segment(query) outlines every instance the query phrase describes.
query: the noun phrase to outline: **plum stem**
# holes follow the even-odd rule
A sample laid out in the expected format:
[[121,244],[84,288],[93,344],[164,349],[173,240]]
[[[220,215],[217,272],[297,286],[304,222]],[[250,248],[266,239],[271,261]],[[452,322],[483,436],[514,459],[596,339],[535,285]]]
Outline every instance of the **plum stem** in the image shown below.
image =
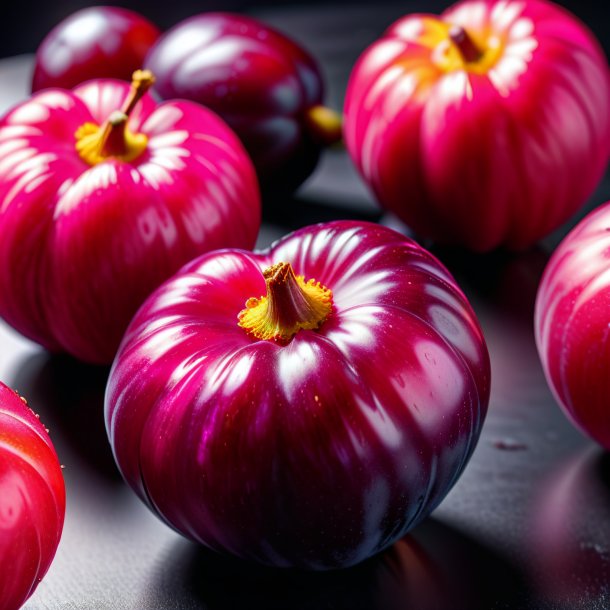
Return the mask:
[[465,63],[473,63],[479,60],[483,56],[483,52],[478,47],[465,29],[461,26],[455,25],[449,30],[449,37],[460,53]]
[[155,82],[155,78],[153,74],[150,70],[136,70],[132,75],[131,90],[120,111],[124,115],[129,116],[138,102],[143,96],[152,86]]
[[138,157],[146,148],[148,139],[144,133],[131,133],[127,127],[129,117],[136,105],[154,82],[154,75],[148,70],[138,70],[133,73],[130,91],[120,110],[113,111],[101,126],[88,122],[80,126],[75,135],[76,139],[76,148],[81,158],[91,165],[99,163],[110,157],[118,158],[124,161],[130,161]]
[[342,140],[342,116],[334,110],[323,105],[319,104],[308,109],[306,113],[306,120],[311,132],[316,139],[326,146],[334,145]]
[[312,279],[305,281],[303,276],[296,276],[290,263],[280,262],[264,270],[263,275],[266,284],[267,294],[258,298],[251,298],[246,301],[246,307],[238,315],[238,325],[257,339],[270,340],[285,344],[301,329],[317,329],[328,317],[332,309],[332,294],[329,289]]

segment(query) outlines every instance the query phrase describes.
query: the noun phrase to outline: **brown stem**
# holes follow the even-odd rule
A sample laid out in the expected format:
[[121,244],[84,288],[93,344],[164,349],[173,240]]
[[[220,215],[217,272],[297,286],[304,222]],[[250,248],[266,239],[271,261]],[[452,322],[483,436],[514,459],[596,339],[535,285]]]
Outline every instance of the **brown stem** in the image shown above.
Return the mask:
[[150,88],[154,84],[155,80],[153,73],[149,70],[136,70],[132,76],[131,90],[123,105],[120,112],[125,115],[129,116],[137,103]]
[[286,344],[299,329],[316,329],[327,319],[332,307],[332,296],[331,291],[313,280],[305,281],[303,277],[295,275],[290,263],[280,262],[266,269],[263,273],[265,279],[267,292],[266,296],[248,299],[246,306],[238,315],[239,325],[258,339],[279,341]]
[[81,158],[90,165],[100,163],[111,157],[127,161],[133,160],[142,154],[146,148],[148,137],[142,133],[131,133],[127,127],[129,116],[139,101],[154,82],[153,73],[147,70],[138,70],[133,73],[131,89],[121,109],[114,111],[102,125],[88,122],[80,126],[75,134],[76,141],[75,146]]
[[466,30],[462,27],[456,25],[451,28],[449,32],[449,36],[453,43],[457,48],[466,63],[473,63],[479,60],[484,55],[474,42]]
[[151,71],[147,70],[138,70],[133,73],[131,87],[129,94],[122,106],[121,110],[113,112],[106,121],[103,127],[104,132],[101,138],[101,155],[106,157],[111,156],[118,156],[125,155],[127,151],[127,140],[125,132],[129,116],[139,101],[154,83],[155,79]]

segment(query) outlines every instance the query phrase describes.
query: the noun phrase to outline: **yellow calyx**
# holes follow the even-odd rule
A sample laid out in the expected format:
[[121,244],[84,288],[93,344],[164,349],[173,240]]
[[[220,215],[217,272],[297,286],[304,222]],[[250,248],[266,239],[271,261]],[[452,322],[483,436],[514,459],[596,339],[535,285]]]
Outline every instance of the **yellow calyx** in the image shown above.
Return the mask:
[[429,49],[431,61],[442,72],[464,71],[482,75],[488,73],[503,55],[506,44],[506,36],[490,25],[483,27],[475,27],[467,28],[430,16],[423,16],[419,22],[421,27],[415,39],[418,45]]
[[238,325],[257,339],[286,343],[301,329],[317,329],[328,317],[332,309],[332,291],[313,279],[305,281],[304,276],[296,276],[290,263],[280,262],[266,269],[263,273],[266,283],[267,295],[247,300],[245,308],[238,315]]
[[483,38],[479,37],[459,26],[450,26],[444,23],[445,35],[436,48],[433,56],[438,67],[447,72],[462,70],[477,74],[485,74],[493,67],[503,53],[503,46],[501,40],[495,36],[490,36]]
[[127,126],[129,116],[136,104],[153,84],[155,79],[151,71],[145,70],[137,70],[132,77],[131,90],[121,109],[113,112],[101,126],[90,122],[85,123],[78,128],[75,134],[76,141],[75,147],[81,158],[90,165],[95,165],[111,157],[117,159],[128,162],[137,158],[146,150],[148,139],[144,133],[132,133]]

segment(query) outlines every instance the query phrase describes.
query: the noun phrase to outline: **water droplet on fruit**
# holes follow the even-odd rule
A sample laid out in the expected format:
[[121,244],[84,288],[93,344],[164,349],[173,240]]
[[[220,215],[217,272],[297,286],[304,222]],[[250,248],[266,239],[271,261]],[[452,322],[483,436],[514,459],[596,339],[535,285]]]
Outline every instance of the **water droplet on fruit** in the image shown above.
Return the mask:
[[435,365],[437,364],[436,360],[433,355],[429,354],[431,353],[426,352],[424,355],[425,359],[432,364]]

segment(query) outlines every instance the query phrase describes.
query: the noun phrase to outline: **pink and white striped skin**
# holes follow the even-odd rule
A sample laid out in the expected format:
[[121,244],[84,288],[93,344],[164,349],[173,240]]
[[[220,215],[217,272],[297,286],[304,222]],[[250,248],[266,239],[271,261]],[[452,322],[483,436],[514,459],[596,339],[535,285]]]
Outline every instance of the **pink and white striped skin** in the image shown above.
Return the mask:
[[138,94],[126,118],[127,144],[119,142],[124,135],[116,125],[106,143],[120,151],[143,138],[145,145],[132,160],[110,151],[106,156],[83,158],[76,148],[78,130],[89,123],[102,127],[133,97],[128,83],[112,80],[94,80],[72,90],[46,89],[11,110],[0,122],[0,315],[17,330],[53,351],[65,351],[84,361],[110,364],[131,317],[150,292],[196,255],[221,247],[253,247],[260,226],[260,200],[257,181],[251,161],[233,132],[212,112],[190,101],[156,103],[148,93]]
[[64,482],[60,463],[47,431],[39,420],[18,394],[0,382],[0,610],[18,610],[32,594],[48,570],[54,557],[62,534],[66,503]]
[[[433,256],[407,237],[375,224],[339,221],[303,228],[260,253],[225,249],[204,255],[189,264],[151,295],[133,319],[114,362],[106,393],[106,425],[117,463],[127,482],[154,513],[184,535],[214,549],[265,564],[322,570],[353,565],[389,546],[428,515],[438,505],[461,474],[478,440],[488,406],[490,377],[489,355],[476,316],[453,278]],[[317,328],[302,328],[287,342],[256,338],[238,324],[240,311],[267,291],[264,269],[288,262],[297,274],[321,283],[332,292],[332,311]],[[297,301],[286,297],[272,312],[283,320]]]
[[537,346],[547,380],[558,402],[574,424],[606,449],[610,449],[610,201],[584,218],[560,244],[547,265],[537,295],[535,325]]
[[361,56],[351,75],[345,103],[345,138],[351,157],[382,206],[395,213],[421,236],[485,252],[501,245],[515,250],[526,248],[566,221],[588,199],[604,172],[610,152],[610,81],[607,61],[598,43],[582,23],[562,8],[543,0],[464,0],[440,15],[415,14],[400,19]]

